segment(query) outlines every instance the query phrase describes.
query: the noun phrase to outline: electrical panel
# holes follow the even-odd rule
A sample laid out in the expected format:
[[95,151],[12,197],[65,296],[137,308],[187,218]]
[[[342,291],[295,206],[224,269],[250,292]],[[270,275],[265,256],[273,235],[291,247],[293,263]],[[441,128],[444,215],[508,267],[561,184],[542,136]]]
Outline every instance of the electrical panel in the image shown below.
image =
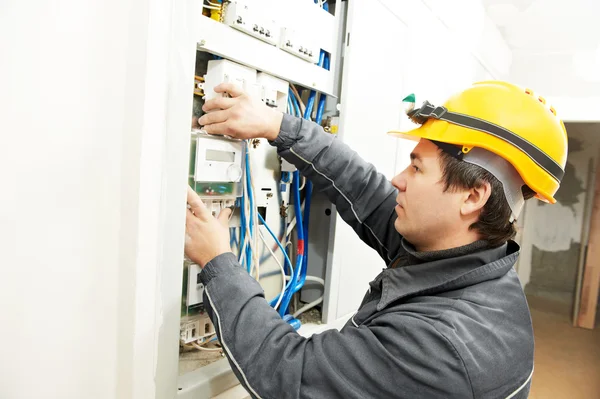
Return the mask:
[[[205,0],[202,19],[197,21],[197,50],[193,84],[190,88],[193,99],[188,182],[215,217],[225,208],[234,209],[229,221],[232,252],[237,256],[241,267],[262,286],[267,301],[296,328],[301,324],[291,314],[308,305],[299,294],[284,307],[282,301],[278,301],[289,288],[285,278],[290,279],[288,263],[296,270],[306,270],[299,262],[304,258],[298,256],[297,232],[305,218],[303,212],[309,214],[311,201],[306,200],[309,191],[303,189],[309,185],[297,172],[294,166],[277,155],[276,149],[264,139],[237,140],[231,137],[208,134],[199,123],[205,102],[220,97],[228,97],[229,93],[217,93],[213,90],[221,83],[232,83],[251,98],[279,111],[303,117],[306,109],[310,119],[321,119],[323,108],[317,113],[318,103],[333,90],[333,73],[328,67],[333,60],[334,20],[324,1],[300,0],[233,0],[229,1]],[[180,362],[186,362],[185,369],[190,370],[189,363],[198,361],[197,368],[219,359],[208,354],[219,349],[219,339],[207,314],[203,301],[204,287],[200,279],[202,269],[188,259],[184,259],[180,325]],[[323,264],[322,274],[312,272],[311,292],[318,296],[325,296],[324,276],[325,268]],[[326,214],[325,207],[315,198],[313,208]],[[317,30],[307,20],[317,21],[321,28]],[[319,262],[325,258],[325,251],[314,258]],[[325,233],[314,236],[326,243]]]

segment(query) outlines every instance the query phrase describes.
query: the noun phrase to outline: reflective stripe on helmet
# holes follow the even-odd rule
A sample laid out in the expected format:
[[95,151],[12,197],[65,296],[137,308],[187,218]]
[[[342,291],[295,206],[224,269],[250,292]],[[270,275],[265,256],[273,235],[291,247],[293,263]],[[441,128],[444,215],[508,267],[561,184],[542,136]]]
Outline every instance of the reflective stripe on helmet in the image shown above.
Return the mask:
[[451,112],[444,107],[440,106],[436,107],[425,101],[422,107],[414,110],[408,113],[409,117],[416,123],[424,123],[428,118],[433,118],[486,133],[498,138],[518,148],[555,179],[560,183],[564,175],[564,170],[550,157],[536,146],[530,142],[510,131],[500,126],[472,116]]

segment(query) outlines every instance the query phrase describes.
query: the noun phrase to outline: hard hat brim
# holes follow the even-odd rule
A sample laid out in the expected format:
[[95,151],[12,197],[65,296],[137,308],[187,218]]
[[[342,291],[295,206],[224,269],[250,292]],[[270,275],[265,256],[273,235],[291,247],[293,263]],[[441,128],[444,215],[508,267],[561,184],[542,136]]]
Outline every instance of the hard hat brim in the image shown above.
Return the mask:
[[[424,124],[414,129],[406,131],[392,130],[387,133],[389,135],[395,137],[414,141],[418,141],[421,139],[434,140],[459,145],[473,145],[470,143],[459,143],[454,140],[450,139],[446,133],[446,122],[440,123],[433,123],[433,120],[429,120]],[[537,191],[535,198],[548,203],[552,204],[556,203],[556,199],[551,195],[544,195]],[[498,154],[495,148],[481,145],[482,148],[495,153],[500,156],[503,154]],[[513,164],[518,171],[521,172],[520,168]]]

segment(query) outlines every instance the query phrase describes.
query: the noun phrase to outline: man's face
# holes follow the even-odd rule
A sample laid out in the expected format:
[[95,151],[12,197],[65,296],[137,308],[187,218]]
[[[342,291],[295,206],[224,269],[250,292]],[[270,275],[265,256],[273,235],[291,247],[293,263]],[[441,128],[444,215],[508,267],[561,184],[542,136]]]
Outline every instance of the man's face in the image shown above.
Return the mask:
[[392,179],[392,183],[399,191],[396,201],[398,206],[394,207],[398,217],[395,223],[396,230],[420,251],[440,249],[437,244],[444,241],[448,234],[454,234],[462,226],[460,208],[465,196],[463,192],[444,191],[445,186],[442,177],[442,170],[438,159],[440,152],[437,146],[428,140],[422,138],[411,154],[411,164],[401,173]]

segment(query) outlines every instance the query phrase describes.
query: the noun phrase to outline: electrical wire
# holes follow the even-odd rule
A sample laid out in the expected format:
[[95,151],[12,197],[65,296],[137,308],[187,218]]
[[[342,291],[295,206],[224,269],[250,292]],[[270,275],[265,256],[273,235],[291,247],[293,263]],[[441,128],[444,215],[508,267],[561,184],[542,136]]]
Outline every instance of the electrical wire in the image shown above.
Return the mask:
[[283,298],[287,283],[286,282],[286,276],[284,268],[282,264],[277,257],[274,252],[269,246],[266,241],[262,232],[259,232],[260,237],[264,245],[269,251],[271,255],[279,267],[282,277],[282,286],[281,291],[277,300],[273,308],[276,309],[278,308]]
[[290,235],[293,229],[295,228],[296,224],[296,218],[295,216],[289,224],[286,233],[286,238]]
[[301,117],[302,114],[300,106],[301,100],[300,101],[294,96],[292,91],[288,91],[288,98],[292,97],[291,98],[293,106],[294,106],[295,116]]
[[250,156],[249,143],[246,144],[246,173],[244,194],[246,198],[245,205],[246,205],[245,209],[246,215],[245,220],[246,224],[245,228],[246,230],[245,234],[248,245],[246,249],[245,259],[247,272],[252,276],[253,266],[258,274],[259,272],[259,266],[257,257],[257,237],[255,234],[255,229],[258,224],[256,214],[258,213],[254,198],[254,194]]
[[301,117],[305,112],[305,108],[306,108],[296,87],[292,84],[290,84],[290,86],[291,92],[292,96],[290,96],[298,102],[300,111],[297,116]]
[[208,348],[201,346],[194,342],[191,343],[191,344],[194,348],[202,351],[213,352],[221,351],[224,349],[220,348]]
[[[307,227],[310,213],[310,201],[312,190],[312,184],[302,175],[302,183],[300,187],[300,175],[298,171],[293,172],[292,185],[295,215],[293,221],[286,227],[284,223],[282,239],[278,239],[259,213],[256,205],[254,184],[250,161],[249,143],[247,143],[246,152],[246,177],[244,181],[244,194],[242,198],[241,216],[242,224],[240,231],[240,263],[245,263],[247,271],[251,276],[255,270],[256,280],[260,280],[260,266],[261,260],[258,255],[258,239],[260,239],[278,265],[282,278],[282,288],[280,294],[269,303],[276,309],[279,308],[279,313],[282,317],[286,315],[293,294],[301,289],[306,281],[315,281],[316,277],[307,276],[307,257],[305,251],[305,243],[308,233]],[[294,85],[290,85],[287,104],[288,112],[309,120],[313,111],[316,97],[316,91],[310,91],[308,102],[305,106],[298,91]],[[297,233],[296,267],[293,267],[285,248],[292,243],[287,238],[296,226]],[[259,220],[265,227],[277,244],[276,248],[271,249],[260,229]],[[290,275],[286,276],[284,267],[274,253],[278,247],[284,254],[285,264],[290,268]],[[321,94],[316,112],[319,124],[323,114],[325,96]],[[316,306],[323,301],[322,297],[298,310],[295,314],[299,314]],[[322,50],[319,59],[319,66],[323,66],[328,58]],[[307,190],[304,203],[300,203],[300,192],[303,188]],[[290,181],[289,174],[282,173],[282,181],[285,185]],[[281,240],[286,241],[285,247],[281,244]],[[325,281],[318,279],[323,286]],[[326,3],[320,1],[320,6]],[[304,204],[304,212],[301,211]]]
[[[320,297],[316,300],[311,302],[294,312],[293,317],[296,318],[301,314],[313,308],[323,302],[324,298],[323,294],[321,297]],[[307,276],[305,281],[316,282],[322,285],[324,290],[325,286],[325,281],[322,279],[317,277],[311,276]]]
[[300,175],[298,171],[294,171],[293,182],[294,204],[297,222],[297,247],[296,266],[292,275],[291,281],[294,285],[293,289],[286,290],[282,303],[279,309],[279,312],[282,317],[286,314],[291,300],[292,295],[295,291],[295,286],[302,268],[304,256],[304,230],[302,226],[301,209],[299,183],[299,179]]
[[302,183],[299,189],[300,191],[303,190],[306,184],[307,180],[304,176],[300,176],[302,177]]
[[252,190],[253,200],[252,202],[254,207],[253,211],[253,218],[252,223],[255,230],[252,237],[253,241],[253,266],[250,270],[255,270],[255,279],[258,281],[260,278],[260,261],[258,249],[259,231],[258,212],[258,208],[254,197],[254,193],[256,193],[253,176],[250,168],[250,185]]
[[[309,241],[308,237],[309,233],[308,228],[309,224],[312,194],[313,187],[311,181],[306,181],[305,202],[302,225],[304,239],[308,242]],[[303,286],[307,278],[308,256],[307,250],[303,257],[299,279],[294,287],[293,292],[298,292]],[[306,111],[303,115],[305,119],[310,119],[316,96],[316,91],[312,90],[309,95]],[[322,94],[320,95],[315,123],[321,124],[322,120],[322,116],[325,104],[326,97]],[[318,65],[327,69],[329,69],[329,55],[321,49]]]
[[[274,234],[273,232],[265,221],[262,215],[258,214],[258,217],[260,221],[266,229],[267,231],[275,241],[280,249],[284,255],[284,259],[291,271],[292,276],[294,272],[294,268],[292,267],[292,263],[283,246],[281,243]],[[291,282],[287,284],[286,288],[290,287],[291,286]],[[272,303],[273,302],[279,298],[276,298]]]
[[293,313],[293,317],[296,318],[303,313],[317,306],[323,302],[323,295],[316,300],[304,306],[295,312]]

